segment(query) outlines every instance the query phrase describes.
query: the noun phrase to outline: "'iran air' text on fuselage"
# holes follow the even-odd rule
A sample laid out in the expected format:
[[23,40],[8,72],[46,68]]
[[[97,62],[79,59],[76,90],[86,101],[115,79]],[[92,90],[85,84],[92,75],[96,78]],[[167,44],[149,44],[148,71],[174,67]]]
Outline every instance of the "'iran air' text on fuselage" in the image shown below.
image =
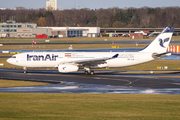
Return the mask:
[[57,55],[51,54],[53,55],[48,54],[44,56],[45,55],[31,55],[27,54],[27,61],[48,61],[46,60],[52,61],[56,61],[56,58],[59,56]]

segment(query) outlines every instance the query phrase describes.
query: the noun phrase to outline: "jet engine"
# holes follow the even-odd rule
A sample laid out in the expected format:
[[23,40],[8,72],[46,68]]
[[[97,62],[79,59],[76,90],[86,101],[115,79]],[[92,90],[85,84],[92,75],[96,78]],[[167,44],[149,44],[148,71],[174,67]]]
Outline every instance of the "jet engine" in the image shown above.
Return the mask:
[[62,73],[74,72],[78,71],[79,67],[74,65],[66,64],[60,64],[58,67],[58,71]]

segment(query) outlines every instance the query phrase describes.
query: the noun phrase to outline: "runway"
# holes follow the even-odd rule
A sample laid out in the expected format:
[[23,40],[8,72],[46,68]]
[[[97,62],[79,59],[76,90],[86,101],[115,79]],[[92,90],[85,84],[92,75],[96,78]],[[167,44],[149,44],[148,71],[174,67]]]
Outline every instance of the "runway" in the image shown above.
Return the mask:
[[[128,74],[118,73],[111,71],[109,72],[99,71],[94,75],[84,75],[83,72],[77,73],[61,74],[57,72],[59,71],[53,70],[29,70],[29,73],[25,74],[24,75],[23,70],[22,70],[0,69],[0,79],[18,80],[31,81],[42,82],[55,83],[55,85],[43,86],[20,87],[2,88],[0,88],[0,92],[23,92],[44,93],[116,93],[137,94],[180,94],[180,79],[170,78],[161,78],[156,76],[150,77],[148,76],[153,74]],[[167,76],[171,74],[163,74],[163,76]],[[175,75],[179,75],[178,72],[177,74],[173,74]]]

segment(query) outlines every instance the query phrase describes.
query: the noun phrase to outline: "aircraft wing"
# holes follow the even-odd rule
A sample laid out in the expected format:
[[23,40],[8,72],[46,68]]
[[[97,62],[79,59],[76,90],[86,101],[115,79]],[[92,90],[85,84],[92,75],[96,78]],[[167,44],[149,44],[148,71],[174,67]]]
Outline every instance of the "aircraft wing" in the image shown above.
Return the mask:
[[72,62],[75,64],[82,65],[87,66],[85,65],[89,66],[93,66],[98,64],[102,64],[107,60],[116,58],[120,55],[118,54],[115,55],[111,57],[102,58],[90,59],[83,60],[79,60]]

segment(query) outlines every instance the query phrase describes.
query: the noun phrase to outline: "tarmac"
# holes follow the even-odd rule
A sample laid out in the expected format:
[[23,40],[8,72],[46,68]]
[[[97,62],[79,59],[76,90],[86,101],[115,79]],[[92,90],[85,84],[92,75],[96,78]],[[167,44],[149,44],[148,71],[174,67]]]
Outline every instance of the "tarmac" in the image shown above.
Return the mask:
[[[84,76],[83,71],[65,74],[61,74],[57,72],[59,71],[53,70],[29,70],[27,74],[23,74],[23,70],[4,69],[0,69],[0,79],[27,81],[44,82],[52,83],[52,85],[41,86],[19,87],[0,88],[0,92],[16,92],[39,93],[102,93],[125,94],[180,94],[180,79],[172,78],[168,78],[165,76],[173,75],[175,76],[180,74],[177,72],[173,74],[160,74],[156,75],[150,74],[131,74],[117,73],[117,71],[102,71],[100,70],[96,72],[96,70],[94,75],[85,75]],[[160,76],[164,76],[164,78],[158,77],[158,75]]]

